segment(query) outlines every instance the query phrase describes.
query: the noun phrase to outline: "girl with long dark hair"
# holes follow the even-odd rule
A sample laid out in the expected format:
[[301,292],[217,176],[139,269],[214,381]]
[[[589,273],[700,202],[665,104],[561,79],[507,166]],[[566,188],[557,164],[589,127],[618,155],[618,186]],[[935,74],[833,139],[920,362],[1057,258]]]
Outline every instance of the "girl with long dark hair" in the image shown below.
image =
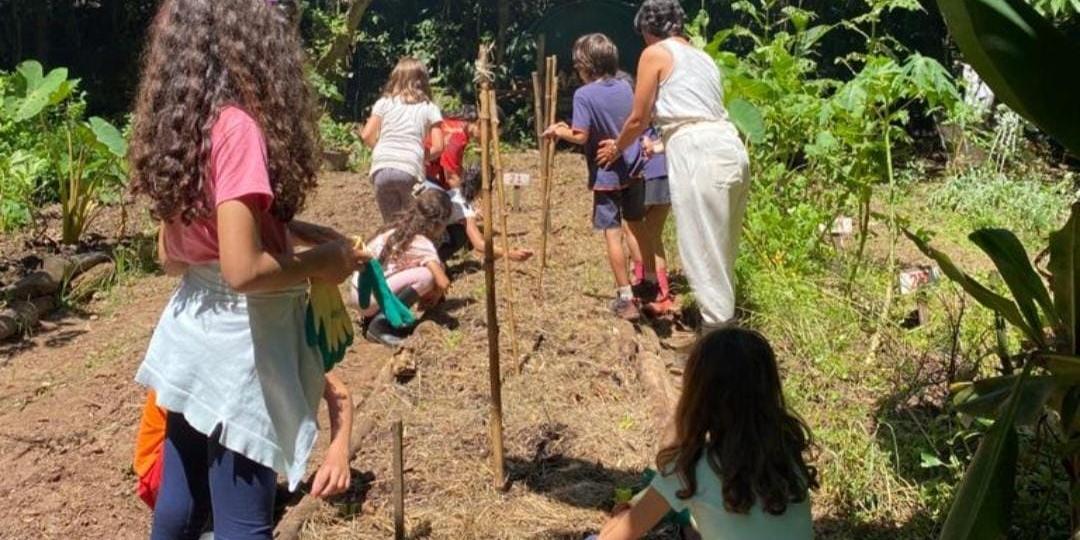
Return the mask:
[[613,517],[602,529],[600,540],[636,539],[644,535],[670,511],[688,509],[701,536],[711,540],[754,540],[773,539],[800,540],[813,538],[809,491],[818,487],[816,469],[807,464],[805,455],[813,444],[808,427],[786,406],[774,351],[762,335],[750,330],[728,327],[703,336],[691,351],[684,373],[682,393],[675,412],[675,439],[659,451],[657,461],[658,472],[647,489],[637,495],[632,506]]
[[[152,539],[197,539],[212,516],[216,536],[231,539],[267,539],[271,538],[277,473],[283,474],[292,490],[299,484],[317,434],[316,415],[325,380],[321,358],[302,336],[309,278],[339,283],[368,259],[335,231],[293,219],[315,186],[318,155],[312,96],[305,82],[302,49],[295,29],[295,3],[282,0],[163,0],[154,20],[144,61],[134,120],[130,158],[133,191],[150,199],[152,214],[162,222],[158,251],[168,272],[184,276],[159,321],[135,380],[155,390],[158,406],[168,411],[161,488],[155,505]],[[296,241],[313,247],[299,254],[292,246]]]

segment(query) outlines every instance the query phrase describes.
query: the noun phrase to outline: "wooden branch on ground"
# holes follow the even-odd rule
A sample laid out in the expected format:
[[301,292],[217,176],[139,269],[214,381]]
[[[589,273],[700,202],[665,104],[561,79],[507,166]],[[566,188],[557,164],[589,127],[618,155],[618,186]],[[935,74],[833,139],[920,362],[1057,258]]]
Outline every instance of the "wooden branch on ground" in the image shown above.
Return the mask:
[[60,305],[56,295],[51,294],[28,300],[21,300],[11,303],[7,308],[0,310],[0,341],[22,334],[31,328],[36,327],[42,317]]
[[11,285],[0,289],[0,299],[7,300],[24,300],[58,293],[67,281],[94,267],[111,261],[110,257],[102,252],[93,252],[68,257],[59,255],[47,257],[43,263],[42,269],[34,272],[22,278]]

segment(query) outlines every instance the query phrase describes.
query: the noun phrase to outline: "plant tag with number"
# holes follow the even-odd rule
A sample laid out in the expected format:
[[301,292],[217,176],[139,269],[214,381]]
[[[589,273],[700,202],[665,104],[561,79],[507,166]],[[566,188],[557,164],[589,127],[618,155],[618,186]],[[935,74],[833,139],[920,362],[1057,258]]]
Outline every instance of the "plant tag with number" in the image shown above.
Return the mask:
[[531,175],[524,173],[505,173],[503,176],[504,185],[518,187],[524,187],[531,184]]

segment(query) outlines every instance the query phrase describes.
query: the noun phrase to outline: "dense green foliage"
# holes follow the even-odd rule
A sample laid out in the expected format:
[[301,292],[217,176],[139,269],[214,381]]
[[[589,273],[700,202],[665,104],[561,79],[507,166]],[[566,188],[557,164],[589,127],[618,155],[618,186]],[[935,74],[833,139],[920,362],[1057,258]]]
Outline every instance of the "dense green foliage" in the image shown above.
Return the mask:
[[0,120],[0,155],[6,156],[0,166],[0,191],[5,196],[0,212],[0,229],[7,230],[30,223],[37,205],[54,200],[61,204],[62,241],[69,244],[77,242],[94,216],[101,199],[119,193],[126,180],[126,141],[118,129],[98,116],[85,119],[85,100],[77,79],[69,79],[67,69],[57,68],[45,73],[41,65],[34,61],[21,63],[14,74],[0,76],[0,99],[4,113]]

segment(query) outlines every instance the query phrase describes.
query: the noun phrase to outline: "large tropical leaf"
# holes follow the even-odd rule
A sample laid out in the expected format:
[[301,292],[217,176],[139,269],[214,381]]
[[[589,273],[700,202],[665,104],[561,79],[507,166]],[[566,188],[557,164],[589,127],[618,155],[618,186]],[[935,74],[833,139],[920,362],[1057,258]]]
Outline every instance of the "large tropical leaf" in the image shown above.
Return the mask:
[[43,67],[37,60],[29,60],[19,64],[16,70],[22,78],[25,85],[24,92],[28,93],[33,89],[39,87],[44,77],[44,72]]
[[752,143],[757,143],[762,141],[765,135],[765,126],[763,116],[759,110],[746,100],[739,98],[735,98],[727,105],[728,111],[732,121],[736,126],[747,138]]
[[[34,117],[41,113],[52,101],[54,94],[63,91],[62,86],[68,81],[67,77],[68,73],[66,68],[58,68],[51,71],[41,80],[34,79],[33,84],[28,78],[26,96],[22,98],[15,111],[13,119],[18,123]],[[35,70],[30,70],[31,75],[37,74]]]
[[969,239],[978,246],[989,256],[1011,292],[1022,313],[1030,326],[1037,331],[1037,343],[1042,343],[1042,322],[1036,304],[1041,307],[1052,324],[1058,325],[1057,313],[1046,288],[1041,279],[1034,269],[1021,242],[1011,231],[1003,229],[980,229],[969,235]]
[[983,306],[998,313],[1010,323],[1022,331],[1029,339],[1041,343],[1043,339],[1041,331],[1034,329],[1027,323],[1014,302],[1005,297],[990,290],[956,267],[948,255],[932,247],[923,239],[904,228],[904,233],[917,247],[921,251],[936,262],[947,277],[959,285],[970,295]]
[[1075,355],[1080,354],[1080,317],[1077,312],[1080,307],[1080,288],[1077,283],[1080,278],[1080,214],[1080,203],[1073,203],[1069,219],[1062,229],[1051,234],[1049,241],[1050,254],[1048,268],[1051,274],[1051,287],[1061,327],[1069,342],[1069,352]]
[[97,116],[89,118],[89,126],[96,140],[107,148],[111,153],[117,157],[123,158],[126,154],[127,150],[127,143],[122,134],[115,126],[103,119]]
[[1034,364],[1029,362],[1019,377],[1013,382],[1011,394],[1014,399],[1010,399],[1003,414],[996,420],[982,440],[965,474],[947,518],[940,536],[940,540],[980,540],[1001,538],[1005,537],[1015,496],[1014,478],[1016,473],[1018,452],[1018,439],[1014,422],[1021,401],[1014,396],[1019,396],[1019,390],[1027,381]]
[[[953,385],[953,405],[959,412],[983,418],[994,419],[1000,416],[1002,409],[1012,394],[1017,375],[1009,375],[989,378]],[[1036,422],[1043,414],[1048,401],[1054,393],[1062,384],[1060,379],[1047,375],[1030,377],[1020,390],[1019,404],[1016,415],[1015,423],[1019,425],[1030,425]]]
[[937,0],[953,38],[967,60],[999,98],[1020,114],[1046,131],[1075,153],[1080,154],[1080,99],[1080,70],[1075,69],[1076,58],[1080,58],[1080,44],[1067,38],[1023,0]]

